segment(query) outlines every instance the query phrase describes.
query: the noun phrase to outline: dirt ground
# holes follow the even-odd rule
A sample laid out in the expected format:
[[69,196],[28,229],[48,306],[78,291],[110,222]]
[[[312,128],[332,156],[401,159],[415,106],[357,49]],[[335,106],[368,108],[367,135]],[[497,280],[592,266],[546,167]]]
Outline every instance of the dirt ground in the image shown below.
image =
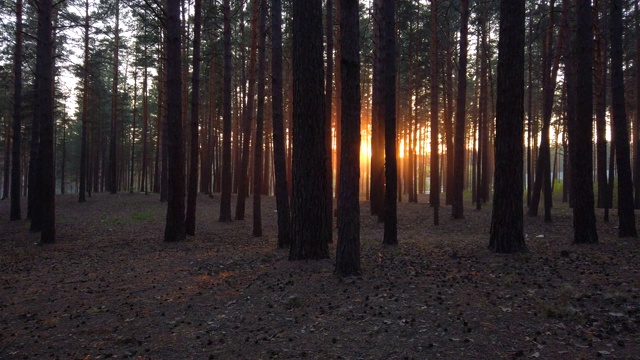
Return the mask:
[[198,197],[197,235],[182,243],[163,243],[165,207],[156,195],[130,194],[96,194],[80,205],[73,194],[57,197],[57,244],[38,246],[38,235],[28,233],[28,221],[9,222],[9,201],[0,201],[0,359],[303,359],[505,359],[528,358],[551,359],[640,359],[640,248],[638,239],[617,239],[615,210],[610,223],[604,223],[601,209],[597,211],[600,246],[572,245],[571,212],[564,204],[555,203],[552,223],[544,224],[541,217],[524,219],[529,253],[508,256],[491,254],[487,249],[491,209],[487,205],[479,212],[467,204],[464,220],[450,220],[450,207],[441,208],[441,226],[432,226],[432,212],[423,197],[418,204],[399,203],[399,246],[382,246],[382,225],[369,215],[368,203],[362,203],[362,277],[340,278],[333,274],[335,239],[330,260],[289,262],[287,250],[276,250],[276,218],[274,198],[263,197],[264,237],[251,237],[251,205],[245,221],[218,223],[219,197]]

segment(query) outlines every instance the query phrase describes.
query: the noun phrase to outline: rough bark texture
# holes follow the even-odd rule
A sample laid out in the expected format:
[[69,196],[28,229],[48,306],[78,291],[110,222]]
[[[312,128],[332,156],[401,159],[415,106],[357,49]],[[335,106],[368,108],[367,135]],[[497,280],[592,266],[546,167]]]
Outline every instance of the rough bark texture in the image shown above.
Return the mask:
[[633,194],[633,187],[630,160],[630,149],[628,127],[625,105],[625,92],[623,68],[623,46],[622,42],[623,34],[622,11],[622,0],[610,0],[610,7],[611,64],[611,79],[613,131],[615,132],[616,146],[616,161],[618,169],[618,208],[619,224],[618,233],[619,237],[637,237],[637,231],[635,221]]
[[468,26],[469,17],[468,6],[468,0],[461,0],[460,10],[461,14],[460,46],[458,68],[458,88],[456,110],[454,144],[455,148],[454,155],[454,164],[452,204],[452,218],[464,218],[463,197],[464,179],[466,171],[464,161],[465,155],[465,151],[464,147],[465,143],[465,116],[467,80],[466,75],[467,60]]
[[167,16],[166,20],[167,34],[166,44],[167,54],[167,98],[168,162],[167,166],[168,184],[168,195],[166,221],[164,240],[168,242],[181,241],[185,239],[185,179],[184,164],[185,160],[183,143],[182,112],[181,39],[180,12],[180,0],[167,0]]
[[278,219],[278,248],[284,248],[289,246],[291,242],[289,200],[287,178],[287,169],[285,151],[284,126],[283,121],[283,92],[282,84],[283,80],[282,67],[282,46],[281,13],[282,9],[281,0],[271,0],[271,25],[272,31],[271,35],[272,49],[271,59],[272,65],[272,118],[275,183],[276,204]]
[[292,242],[289,256],[290,260],[319,259],[328,258],[328,242],[326,229],[328,221],[326,207],[326,171],[324,134],[325,111],[322,34],[322,0],[317,0],[293,1],[293,157],[292,161],[293,183],[292,222]]
[[327,155],[325,160],[326,162],[327,204],[328,217],[330,222],[328,231],[332,232],[332,221],[333,217],[332,213],[333,207],[333,173],[332,150],[332,123],[333,83],[334,61],[333,52],[334,48],[333,37],[333,0],[326,0],[326,16],[325,23],[326,29],[325,33],[326,39],[326,60],[325,83],[325,150]]
[[54,143],[53,84],[53,48],[52,25],[52,0],[40,0],[38,6],[38,19],[35,78],[35,88],[36,104],[34,114],[34,121],[40,122],[39,165],[37,175],[40,179],[40,189],[35,201],[39,203],[40,210],[39,214],[40,218],[41,242],[46,244],[55,242],[55,176]]
[[574,186],[573,209],[574,242],[579,243],[598,243],[596,228],[595,213],[594,208],[592,158],[592,119],[593,115],[592,102],[593,91],[592,76],[592,12],[590,0],[576,0],[577,14],[577,26],[574,44],[575,44],[574,54],[576,61],[576,120],[574,137],[570,137],[570,145],[574,144],[570,149],[570,153],[575,163],[574,175],[572,178]]
[[198,174],[199,138],[199,118],[200,110],[199,105],[200,83],[200,64],[201,60],[200,56],[202,0],[195,0],[194,9],[193,67],[192,74],[191,114],[191,123],[190,159],[188,185],[187,203],[185,223],[185,230],[187,235],[195,235],[196,206],[197,196]]
[[397,234],[397,198],[398,194],[397,167],[397,153],[396,149],[397,145],[396,120],[396,41],[395,18],[395,0],[383,0],[383,12],[384,26],[383,33],[384,59],[383,63],[384,71],[384,112],[385,134],[385,178],[386,182],[384,208],[384,226],[383,243],[387,245],[394,245],[398,243]]
[[607,44],[606,39],[606,25],[605,20],[606,6],[605,1],[599,0],[594,0],[594,6],[596,10],[594,16],[594,26],[596,33],[596,39],[594,43],[594,104],[596,127],[596,167],[597,189],[597,207],[602,208],[609,207],[607,176],[607,151],[606,128],[607,97],[606,82],[607,69],[606,48]]
[[16,5],[16,31],[14,53],[14,86],[13,121],[12,125],[13,129],[13,134],[11,156],[11,199],[10,220],[21,220],[20,192],[21,188],[21,163],[20,154],[21,150],[22,98],[22,61],[23,39],[22,32],[23,26],[22,22],[23,4],[22,0],[17,0]]
[[340,175],[340,194],[338,198],[338,235],[336,255],[336,273],[343,276],[359,274],[361,270],[360,261],[360,208],[359,204],[360,150],[361,137],[360,132],[360,68],[359,45],[359,12],[357,0],[341,0],[341,59],[340,57],[342,82],[341,137],[342,147],[340,163],[341,168]]
[[507,253],[525,251],[523,216],[523,146],[522,148],[524,113],[524,86],[525,4],[521,1],[502,0],[500,4],[500,31],[498,47],[498,56],[495,157],[496,161],[494,177],[495,181],[489,248],[492,252]]
[[223,5],[223,45],[224,49],[223,62],[223,123],[222,156],[222,174],[221,197],[219,222],[228,222],[232,220],[231,215],[231,129],[231,102],[232,98],[231,87],[231,76],[232,66],[231,49],[230,0],[224,0]]

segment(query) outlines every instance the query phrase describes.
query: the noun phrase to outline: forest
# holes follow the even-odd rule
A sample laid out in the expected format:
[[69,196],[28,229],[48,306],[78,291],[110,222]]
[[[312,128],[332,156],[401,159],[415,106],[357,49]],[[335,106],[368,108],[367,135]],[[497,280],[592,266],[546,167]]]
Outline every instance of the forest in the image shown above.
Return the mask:
[[258,358],[448,358],[591,357],[634,358],[640,350],[640,313],[636,211],[640,203],[640,0],[9,0],[0,2],[0,198],[0,358]]

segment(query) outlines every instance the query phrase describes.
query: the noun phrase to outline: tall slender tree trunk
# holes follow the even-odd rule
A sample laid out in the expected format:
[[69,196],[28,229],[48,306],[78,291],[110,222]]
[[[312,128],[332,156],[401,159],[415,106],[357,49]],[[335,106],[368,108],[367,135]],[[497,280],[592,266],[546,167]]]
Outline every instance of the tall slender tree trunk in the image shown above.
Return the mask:
[[67,123],[66,114],[66,105],[63,111],[62,128],[63,135],[62,133],[62,151],[60,162],[60,193],[65,194],[66,181],[65,174],[67,157],[66,144]]
[[11,122],[8,120],[5,126],[5,145],[3,153],[3,162],[4,166],[3,171],[3,187],[1,199],[2,200],[9,198],[10,184],[10,170],[11,166],[10,162],[11,156],[11,147],[12,137],[11,133],[12,131]]
[[333,0],[326,0],[326,18],[325,22],[326,28],[325,34],[326,38],[326,59],[325,82],[325,137],[326,165],[327,201],[329,224],[328,231],[332,231],[333,215],[332,217],[333,203],[333,177],[332,146],[332,124],[333,84],[333,73],[334,69],[333,62],[333,50],[334,45],[333,40]]
[[385,179],[386,183],[384,205],[384,225],[383,244],[388,245],[395,245],[398,243],[397,234],[397,200],[398,196],[397,161],[396,107],[396,40],[395,17],[395,0],[383,0],[383,43],[384,55],[383,68],[384,76],[383,80],[384,88],[384,96],[385,152]]
[[187,205],[185,223],[185,231],[187,235],[195,235],[195,227],[198,179],[199,129],[199,122],[200,110],[199,106],[200,88],[200,64],[201,60],[200,55],[202,4],[202,0],[195,0],[194,9],[193,61],[192,80],[190,136],[191,134],[190,151],[190,159],[188,185]]
[[431,8],[430,49],[430,97],[431,147],[430,172],[431,176],[430,191],[430,200],[434,213],[434,225],[439,225],[440,189],[439,166],[439,124],[438,117],[439,113],[438,106],[438,74],[439,70],[438,63],[438,14],[438,0],[431,0]]
[[131,147],[130,166],[129,193],[134,193],[134,185],[135,163],[135,149],[136,127],[136,123],[138,111],[137,99],[138,97],[138,89],[137,80],[138,76],[137,69],[134,73],[134,86],[132,123]]
[[164,236],[164,241],[170,242],[181,241],[185,239],[185,206],[184,155],[182,121],[182,112],[181,41],[180,10],[180,0],[167,0],[166,4],[167,14],[166,22],[167,86],[167,133],[168,162],[167,166],[168,184],[168,195],[166,221]]
[[256,83],[256,77],[257,55],[259,4],[259,0],[252,0],[251,37],[251,43],[249,67],[249,77],[246,104],[243,112],[242,127],[243,136],[241,162],[240,167],[237,202],[235,216],[235,220],[243,220],[245,215],[245,201],[248,194],[248,169],[250,153],[251,126],[254,114],[254,110]]
[[266,56],[265,52],[266,42],[266,0],[258,0],[259,14],[259,25],[258,34],[259,38],[258,47],[258,53],[257,106],[256,133],[254,151],[253,205],[253,224],[252,233],[254,237],[258,237],[262,236],[262,221],[261,204],[263,168],[263,146],[265,91],[265,76]]
[[282,7],[281,0],[271,0],[271,32],[272,51],[271,55],[272,75],[272,118],[274,158],[275,184],[276,202],[278,229],[278,248],[285,248],[289,246],[291,242],[289,201],[287,179],[287,168],[285,150],[285,137],[283,119],[283,88],[282,84],[283,80],[282,65],[282,41],[281,18]]
[[142,96],[143,96],[143,118],[142,141],[142,158],[141,165],[142,169],[141,172],[140,191],[148,195],[148,179],[147,181],[148,173],[148,124],[149,117],[148,98],[148,80],[147,57],[147,49],[145,45],[144,52],[144,68]]
[[[633,141],[634,146],[633,150],[634,154],[633,159],[633,175],[635,192],[634,195],[634,205],[636,209],[640,209],[640,67],[636,67],[635,87],[636,93],[636,109],[633,127],[634,134]],[[640,65],[640,11],[639,0],[635,0],[634,5],[636,16],[635,25],[636,47],[636,63]]]
[[221,197],[220,214],[219,221],[224,222],[228,222],[232,220],[231,215],[231,121],[231,78],[232,66],[231,49],[230,0],[224,0],[223,5],[223,44],[224,50],[223,63],[223,134],[222,157],[222,176]]
[[606,99],[607,93],[607,66],[606,51],[607,47],[606,34],[606,1],[598,0],[594,0],[594,6],[596,13],[594,16],[594,27],[596,31],[596,39],[594,43],[594,106],[596,122],[596,172],[598,192],[597,195],[597,207],[602,208],[608,208],[607,159],[606,120],[607,103]]
[[342,99],[341,119],[340,123],[342,128],[341,137],[342,147],[340,164],[341,168],[340,189],[341,193],[338,197],[339,214],[338,219],[338,237],[336,255],[336,273],[343,276],[360,274],[360,209],[359,205],[360,147],[361,138],[360,131],[360,68],[359,45],[359,2],[355,0],[340,0],[341,34],[341,71],[342,87],[341,91]]
[[21,220],[20,188],[21,190],[21,158],[20,160],[22,133],[21,129],[22,125],[22,74],[23,28],[22,18],[23,10],[23,4],[22,0],[16,0],[16,28],[13,65],[14,69],[14,94],[12,132],[13,137],[11,155],[11,192],[10,221]]
[[578,196],[572,196],[574,203],[573,211],[574,239],[575,243],[598,243],[596,228],[593,193],[592,148],[592,125],[593,105],[592,60],[593,49],[592,40],[592,9],[590,0],[576,0],[577,16],[577,26],[576,30],[574,54],[576,61],[576,120],[575,135],[569,145],[574,144],[570,152],[575,162],[575,171],[573,179],[574,188],[573,195],[581,194]]
[[464,217],[463,199],[464,181],[466,171],[464,158],[465,154],[464,146],[465,126],[467,75],[467,40],[469,15],[468,10],[468,0],[461,0],[461,22],[459,63],[458,72],[458,87],[456,117],[455,121],[454,156],[453,192],[452,203],[452,218],[459,219]]
[[616,161],[618,169],[618,212],[619,218],[618,237],[638,237],[635,221],[635,216],[633,198],[633,185],[631,173],[629,136],[625,105],[625,92],[623,68],[623,24],[622,20],[623,9],[621,0],[611,0],[610,5],[611,66],[611,80],[613,129],[616,140]]
[[120,13],[119,4],[120,0],[115,0],[115,31],[114,38],[113,61],[112,95],[111,116],[111,128],[109,146],[109,160],[107,180],[108,190],[111,194],[115,194],[118,190],[118,156],[117,152],[118,132],[118,93],[119,71],[119,49],[120,45],[119,32]]
[[36,199],[39,204],[39,209],[34,216],[38,216],[41,233],[41,244],[54,243],[56,238],[55,225],[55,176],[54,143],[53,84],[54,78],[52,22],[52,16],[53,8],[51,0],[40,0],[37,8],[38,20],[35,77],[35,88],[36,104],[34,112],[34,122],[40,122],[39,164],[36,175],[39,179],[40,190]]
[[384,74],[383,31],[384,27],[383,20],[383,0],[373,0],[373,73],[371,121],[372,121],[371,152],[372,155],[370,168],[371,206],[371,214],[377,216],[381,222],[383,220],[385,175],[384,174],[384,103],[383,84]]
[[524,236],[523,213],[523,185],[522,168],[523,150],[522,146],[524,114],[524,50],[525,20],[525,1],[500,0],[500,34],[498,46],[498,67],[496,117],[496,148],[495,185],[489,247],[491,251],[499,253],[510,253],[526,251]]
[[329,258],[327,232],[326,189],[325,136],[325,109],[322,37],[322,0],[293,1],[293,55],[292,59],[293,69],[293,157],[292,161],[293,179],[292,224],[292,242],[289,255],[289,260],[320,259]]

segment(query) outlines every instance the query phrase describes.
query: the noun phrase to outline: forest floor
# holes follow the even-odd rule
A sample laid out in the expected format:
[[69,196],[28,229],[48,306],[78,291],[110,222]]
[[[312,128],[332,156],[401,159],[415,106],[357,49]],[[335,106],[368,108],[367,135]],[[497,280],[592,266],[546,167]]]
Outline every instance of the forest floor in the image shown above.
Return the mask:
[[74,195],[57,196],[57,244],[37,245],[39,236],[28,232],[28,221],[9,222],[9,201],[0,201],[0,359],[102,359],[109,358],[142,359],[448,359],[585,358],[640,359],[640,244],[638,239],[617,239],[615,212],[609,224],[602,221],[602,210],[597,210],[600,246],[573,246],[571,212],[565,204],[555,204],[552,223],[544,223],[542,217],[525,219],[528,254],[496,255],[487,250],[491,208],[486,206],[479,212],[466,203],[465,220],[451,220],[448,207],[441,208],[441,226],[432,226],[432,211],[426,203],[399,203],[399,246],[382,246],[383,226],[370,216],[368,203],[362,203],[362,276],[342,279],[334,275],[335,232],[330,260],[289,262],[287,250],[276,250],[276,218],[274,198],[263,197],[264,237],[251,237],[251,199],[247,199],[247,220],[219,224],[219,196],[198,198],[197,235],[180,244],[162,242],[166,205],[160,203],[157,195],[125,194],[96,194],[81,205]]

